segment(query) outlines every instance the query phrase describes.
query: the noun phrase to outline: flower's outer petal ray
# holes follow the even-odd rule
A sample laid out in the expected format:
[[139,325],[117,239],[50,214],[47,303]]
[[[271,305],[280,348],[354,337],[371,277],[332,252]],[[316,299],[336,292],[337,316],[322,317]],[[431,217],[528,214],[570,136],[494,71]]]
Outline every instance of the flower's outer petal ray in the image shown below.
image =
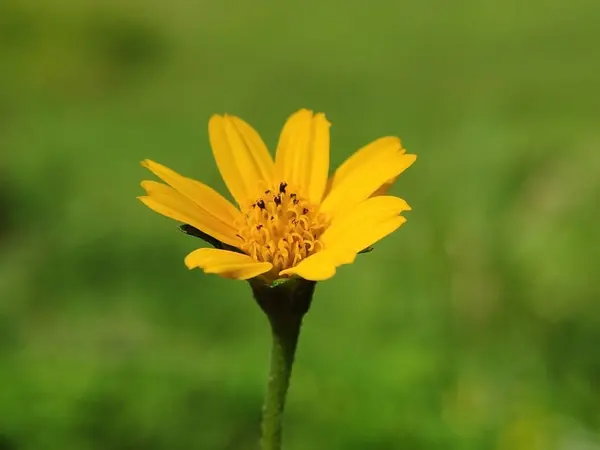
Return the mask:
[[353,257],[351,258],[347,258],[348,252],[340,252],[341,257],[336,262],[339,264],[348,264],[353,262],[355,256],[361,250],[374,244],[385,237],[391,234],[406,222],[406,218],[402,216],[397,216],[374,225],[368,229],[364,229],[362,234],[357,234],[352,247],[353,252],[357,248],[361,248],[355,252],[357,253],[352,253]]
[[278,274],[281,276],[285,276],[296,275],[307,280],[316,281],[320,281],[328,279],[334,276],[336,272],[336,258],[334,252],[322,251],[309,256],[294,267],[283,270]]
[[380,138],[368,144],[357,151],[342,163],[337,169],[329,181],[329,187],[328,191],[337,186],[344,179],[355,170],[359,169],[374,159],[381,156],[381,154],[387,152],[404,154],[405,150],[402,146],[400,139],[396,137],[389,136]]
[[379,196],[370,198],[357,205],[352,209],[344,212],[333,219],[330,226],[321,237],[325,249],[335,250],[337,254],[343,257],[336,262],[345,264],[353,261],[346,259],[347,255],[355,254],[373,244],[394,231],[407,220],[398,215],[402,212],[411,210],[410,206],[401,198],[390,196]]
[[361,202],[350,209],[342,211],[333,217],[330,225],[320,238],[327,240],[331,236],[340,236],[347,232],[351,231],[350,229],[367,221],[376,222],[392,217],[398,216],[401,212],[411,211],[411,207],[404,199],[394,196],[380,196],[369,198]]
[[237,231],[231,223],[225,222],[193,202],[171,187],[154,181],[143,181],[142,186],[147,192],[147,196],[138,197],[146,206],[158,213],[180,222],[188,224],[209,235],[225,243],[236,247],[240,245],[241,241],[236,235]]
[[257,132],[248,124],[237,117],[225,115],[224,116],[214,115],[208,122],[209,138],[214,157],[225,184],[240,207],[244,208],[257,199],[265,186],[271,186],[273,182],[274,164],[266,146]]
[[[144,160],[141,164],[177,191],[182,195],[190,200],[207,213],[226,224],[231,224],[237,221],[241,218],[241,212],[226,199],[210,187],[198,181],[183,176],[163,165],[150,160]],[[155,184],[150,183],[146,186],[155,186]],[[149,191],[147,195],[153,195]]]
[[302,109],[291,116],[285,124],[281,133],[277,149],[275,165],[275,175],[277,180],[287,182],[292,188],[300,191],[302,195],[314,204],[319,204],[322,200],[327,183],[327,178],[329,169],[330,145],[330,124],[323,113],[314,114],[311,110]]
[[363,154],[360,158],[361,164],[352,169],[345,169],[340,176],[334,176],[331,189],[321,205],[321,212],[333,217],[340,211],[351,208],[369,197],[388,181],[396,177],[416,161],[416,155],[403,153],[400,141],[395,138],[384,138],[374,142],[368,150],[362,149]]
[[208,248],[202,248],[191,252],[185,259],[185,264],[189,269],[202,268],[206,274],[217,274],[225,278],[244,280],[250,279],[267,272],[272,269],[272,264],[267,262],[257,262],[249,256],[244,254],[223,250]]

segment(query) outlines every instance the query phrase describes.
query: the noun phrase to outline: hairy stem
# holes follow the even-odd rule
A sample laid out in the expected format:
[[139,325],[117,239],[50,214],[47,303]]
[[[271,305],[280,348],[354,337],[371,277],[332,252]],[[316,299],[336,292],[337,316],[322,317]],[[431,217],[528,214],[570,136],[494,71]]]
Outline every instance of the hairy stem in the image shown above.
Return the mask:
[[261,429],[262,436],[261,443],[262,450],[281,450],[283,414],[299,335],[301,326],[302,316],[299,317],[270,317],[272,332],[272,342],[270,368],[266,395],[263,410]]
[[282,443],[282,433],[283,415],[299,336],[303,318],[310,306],[316,283],[303,280],[291,280],[277,286],[267,286],[258,282],[251,283],[256,301],[267,316],[271,327],[272,343],[269,375],[263,411],[261,427],[261,450],[280,450]]

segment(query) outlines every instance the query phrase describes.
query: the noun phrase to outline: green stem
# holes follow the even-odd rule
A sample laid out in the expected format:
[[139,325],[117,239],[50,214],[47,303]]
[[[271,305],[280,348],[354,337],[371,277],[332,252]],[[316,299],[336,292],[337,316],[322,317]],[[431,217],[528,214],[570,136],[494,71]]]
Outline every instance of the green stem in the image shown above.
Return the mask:
[[281,450],[283,415],[289,383],[301,326],[302,316],[296,317],[268,317],[271,323],[272,335],[271,361],[266,395],[263,410],[261,429],[262,436],[261,445],[262,450]]
[[271,326],[272,342],[270,368],[261,426],[261,450],[281,450],[282,440],[282,427],[285,404],[297,345],[303,318],[310,306],[316,283],[303,280],[288,280],[283,283],[274,285],[266,285],[257,280],[250,280],[256,301],[267,316]]

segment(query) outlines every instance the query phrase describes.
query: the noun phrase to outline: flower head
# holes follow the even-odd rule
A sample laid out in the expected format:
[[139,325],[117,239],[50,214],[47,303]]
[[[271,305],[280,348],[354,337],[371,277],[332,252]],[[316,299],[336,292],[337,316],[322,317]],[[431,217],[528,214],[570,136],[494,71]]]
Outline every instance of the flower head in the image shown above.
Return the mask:
[[192,226],[223,244],[222,248],[201,248],[190,253],[184,260],[189,269],[200,267],[207,273],[215,273],[227,278],[246,279],[262,276],[268,281],[293,276],[315,281],[327,279],[334,275],[338,266],[353,262],[357,254],[400,227],[407,220],[399,214],[411,209],[405,201],[397,197],[384,195],[396,178],[415,161],[416,156],[405,152],[397,137],[381,138],[363,147],[341,165],[329,179],[330,124],[323,114],[301,109],[288,119],[281,133],[274,161],[258,133],[247,123],[236,117],[214,115],[209,122],[209,138],[215,160],[225,183],[236,203],[237,208],[214,190],[202,183],[183,176],[153,161],[146,160],[141,163],[167,184],[145,181],[141,183],[147,194],[139,199],[158,213]]

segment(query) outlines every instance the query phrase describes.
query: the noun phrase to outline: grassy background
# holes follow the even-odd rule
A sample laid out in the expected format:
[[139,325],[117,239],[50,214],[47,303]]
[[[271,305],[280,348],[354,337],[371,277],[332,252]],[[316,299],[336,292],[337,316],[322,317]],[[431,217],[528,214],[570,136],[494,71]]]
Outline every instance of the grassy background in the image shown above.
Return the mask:
[[256,449],[257,429],[268,360],[268,329],[245,284],[185,270],[182,258],[199,243],[175,230],[176,224],[149,211],[135,200],[147,175],[137,162],[149,157],[225,191],[207,144],[206,120],[216,111],[239,115],[254,125],[272,148],[285,117],[302,106],[326,112],[332,123],[333,163],[338,164],[360,146],[382,135],[395,134],[420,158],[393,189],[413,206],[407,225],[319,288],[305,325],[289,400],[285,437],[286,449],[592,450],[600,448],[600,237],[598,232],[600,181],[600,4],[595,1],[389,1],[219,2],[108,0],[101,2],[0,0],[0,450],[91,450]]

